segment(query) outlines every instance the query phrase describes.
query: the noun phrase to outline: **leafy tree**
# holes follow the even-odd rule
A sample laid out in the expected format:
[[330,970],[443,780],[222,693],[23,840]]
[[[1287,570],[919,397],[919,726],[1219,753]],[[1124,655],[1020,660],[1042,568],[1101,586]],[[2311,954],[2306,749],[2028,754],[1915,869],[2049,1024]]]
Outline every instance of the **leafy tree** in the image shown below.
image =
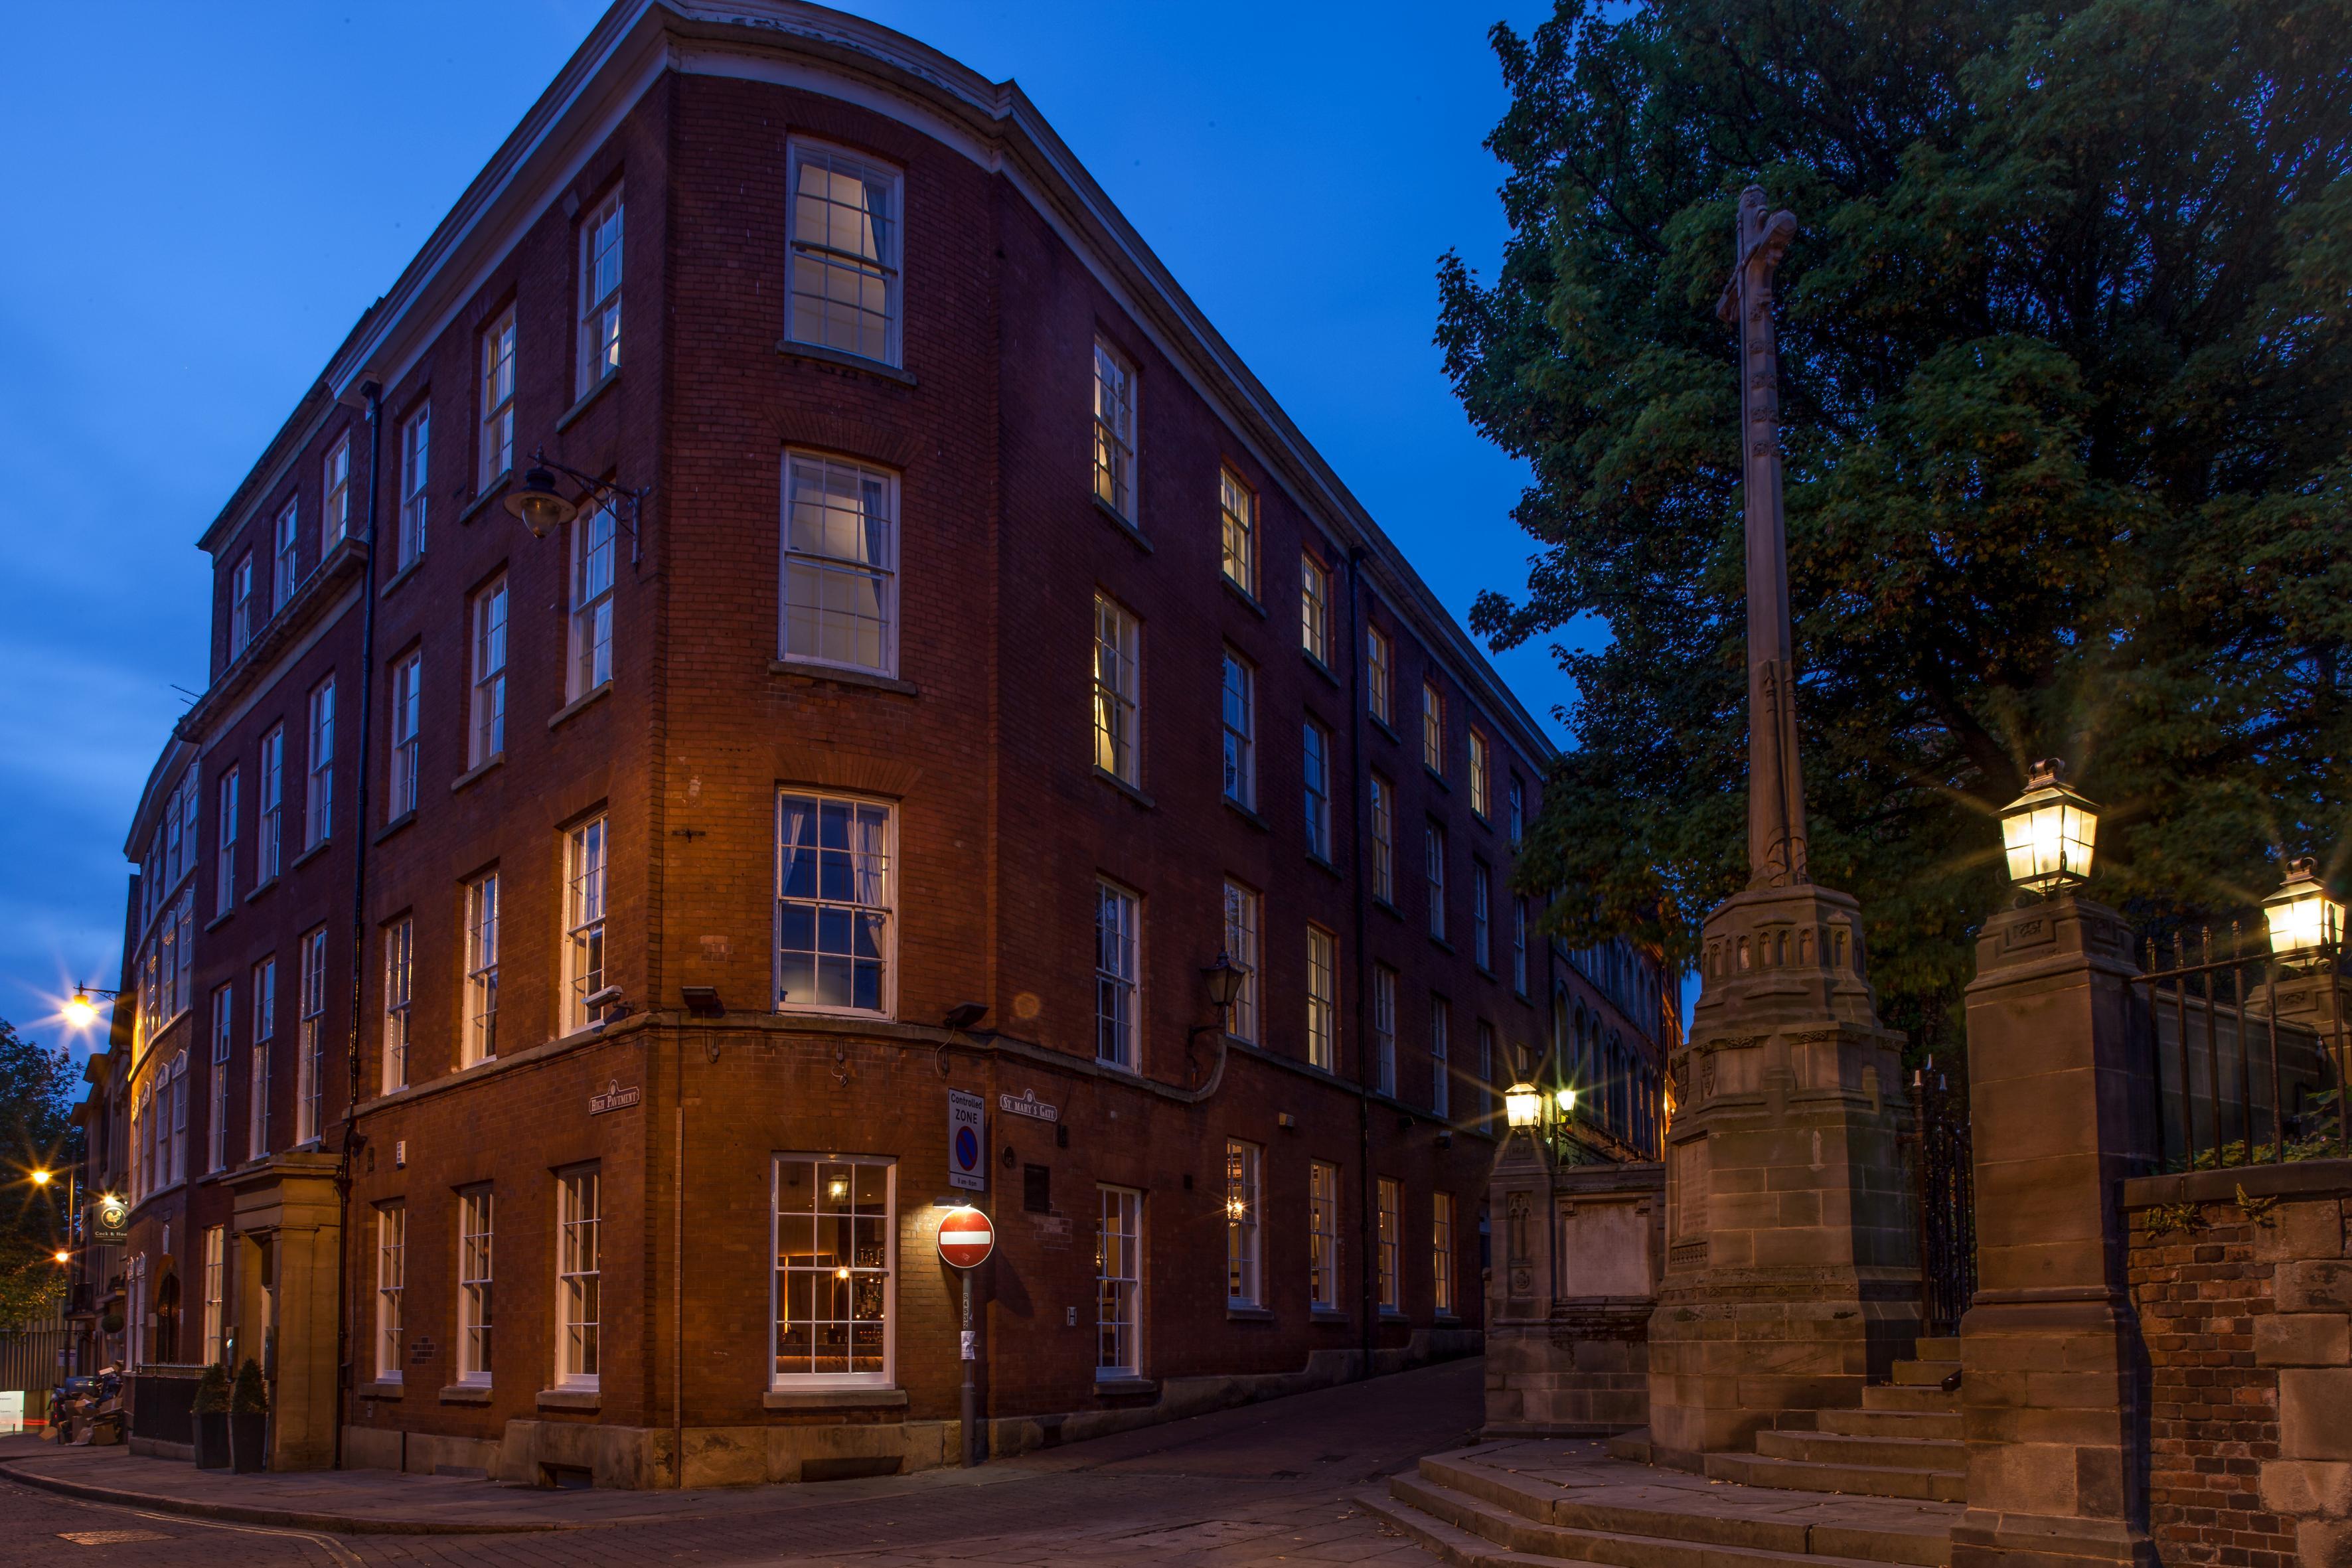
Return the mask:
[[1744,881],[1745,670],[1734,332],[1716,319],[1739,189],[1757,182],[1801,225],[1778,278],[1788,531],[1813,875],[1862,899],[1887,1017],[1932,1046],[1972,967],[1969,939],[2004,890],[1995,814],[2045,754],[2104,807],[2095,893],[2155,916],[2240,909],[2277,884],[2277,855],[2344,849],[2352,532],[2352,6],[2342,0],[1657,0],[1633,9],[1563,0],[1531,36],[1492,30],[1512,104],[1487,143],[1510,171],[1500,195],[1514,233],[1491,283],[1444,258],[1438,340],[1474,423],[1535,472],[1515,517],[1538,544],[1523,595],[1482,596],[1472,623],[1499,647],[1593,626],[1606,633],[1597,650],[1554,647],[1578,693],[1562,715],[1578,742],[1550,776],[1521,880],[1566,892],[1550,919],[1570,942],[1632,933],[1687,957],[1706,911]]
[[[64,1048],[50,1052],[19,1036],[5,1020],[0,1020],[0,1329],[42,1316],[61,1289],[66,1277],[53,1256],[67,1236],[65,1170],[80,1160],[79,1130],[70,1120],[79,1076]],[[33,1183],[29,1173],[41,1168],[59,1173],[58,1179],[43,1187]]]

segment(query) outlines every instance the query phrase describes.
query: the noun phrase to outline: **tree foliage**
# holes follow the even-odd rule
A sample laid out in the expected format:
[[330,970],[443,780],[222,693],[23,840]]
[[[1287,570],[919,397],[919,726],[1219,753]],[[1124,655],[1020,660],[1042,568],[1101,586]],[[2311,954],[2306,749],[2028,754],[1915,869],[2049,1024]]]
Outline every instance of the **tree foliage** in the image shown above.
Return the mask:
[[[70,1121],[79,1077],[66,1050],[48,1051],[19,1036],[8,1022],[0,1019],[0,1330],[39,1317],[60,1290],[66,1275],[52,1257],[67,1237],[65,1170],[80,1160],[79,1128]],[[30,1181],[31,1172],[43,1169],[58,1173],[58,1179],[44,1187]]]
[[1439,342],[1474,423],[1534,469],[1516,519],[1538,544],[1523,594],[1483,595],[1472,624],[1501,647],[1601,623],[1604,646],[1557,653],[1578,694],[1563,716],[1577,742],[1549,778],[1522,882],[1566,891],[1551,919],[1570,941],[1633,933],[1687,956],[1706,910],[1744,881],[1745,679],[1735,335],[1712,310],[1729,269],[1738,192],[1755,182],[1801,224],[1779,280],[1787,515],[1813,874],[1861,898],[1889,1019],[1932,1038],[1972,967],[1968,940],[2002,891],[1995,815],[2044,754],[2104,806],[2095,894],[2171,913],[2240,908],[2277,883],[2276,857],[2343,846],[2351,736],[2343,656],[2352,604],[2352,6],[2342,0],[2105,0],[2037,9],[2013,0],[1660,0],[1631,9],[1565,0],[1530,36],[1492,32],[1512,103],[1488,143],[1509,170],[1501,195],[1513,235],[1491,282],[1444,258]]

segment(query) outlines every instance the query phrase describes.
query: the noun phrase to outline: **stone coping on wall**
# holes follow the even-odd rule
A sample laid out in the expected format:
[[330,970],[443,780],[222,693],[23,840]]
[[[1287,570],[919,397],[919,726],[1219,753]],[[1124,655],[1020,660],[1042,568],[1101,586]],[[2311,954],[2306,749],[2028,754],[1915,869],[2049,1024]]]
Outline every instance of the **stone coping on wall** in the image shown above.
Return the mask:
[[2250,1197],[2283,1197],[2309,1194],[2352,1193],[2352,1159],[2317,1159],[2279,1163],[2263,1163],[2126,1179],[2121,1184],[2120,1205],[2127,1210],[2173,1204],[2234,1201],[2241,1188]]

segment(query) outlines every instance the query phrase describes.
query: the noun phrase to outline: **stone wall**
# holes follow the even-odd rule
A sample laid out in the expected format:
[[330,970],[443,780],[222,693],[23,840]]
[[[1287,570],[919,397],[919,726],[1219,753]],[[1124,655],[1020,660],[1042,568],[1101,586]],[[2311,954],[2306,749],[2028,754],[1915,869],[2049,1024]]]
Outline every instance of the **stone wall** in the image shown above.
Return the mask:
[[1664,1167],[1655,1162],[1550,1168],[1530,1139],[1514,1136],[1499,1155],[1488,1198],[1499,1228],[1504,1267],[1495,1272],[1487,1310],[1485,1436],[1608,1436],[1644,1426],[1649,1418],[1649,1326],[1664,1251]]
[[2320,1161],[2126,1181],[2130,1290],[2147,1355],[2150,1412],[2149,1529],[2164,1563],[2253,1568],[2336,1568],[2352,1562],[2352,1266],[2345,1258],[2346,1215],[2352,1206],[2352,1161]]

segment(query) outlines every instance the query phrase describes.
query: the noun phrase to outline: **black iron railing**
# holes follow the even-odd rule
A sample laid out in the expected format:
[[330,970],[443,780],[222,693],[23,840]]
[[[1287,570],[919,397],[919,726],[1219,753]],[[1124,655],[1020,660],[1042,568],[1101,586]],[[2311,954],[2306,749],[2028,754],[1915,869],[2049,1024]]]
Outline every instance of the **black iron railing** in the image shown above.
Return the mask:
[[1954,1335],[1973,1300],[1977,1283],[1971,1126],[1966,1084],[1954,1088],[1931,1055],[1913,1075],[1911,1091],[1916,1114],[1916,1194],[1926,1332],[1932,1336]]
[[2234,922],[2218,938],[2210,927],[2146,942],[2139,1024],[2154,1057],[2158,1121],[2165,1170],[2210,1168],[2347,1153],[2343,1102],[2346,1058],[2342,951],[2334,943],[2282,959],[2272,952],[2266,935],[2249,934]]

